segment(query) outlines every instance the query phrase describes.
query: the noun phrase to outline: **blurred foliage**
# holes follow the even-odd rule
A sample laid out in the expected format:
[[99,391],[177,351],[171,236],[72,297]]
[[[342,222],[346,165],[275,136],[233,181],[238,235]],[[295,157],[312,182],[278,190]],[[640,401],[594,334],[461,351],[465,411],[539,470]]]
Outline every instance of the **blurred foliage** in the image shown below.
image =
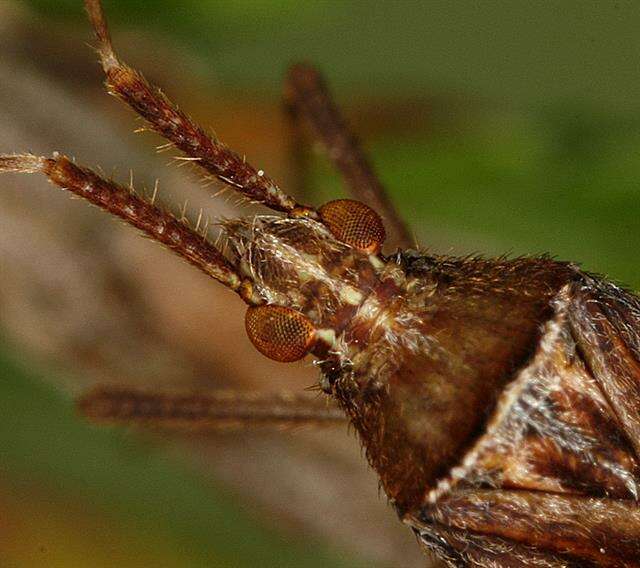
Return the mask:
[[[378,93],[422,96],[426,93],[459,91],[542,108],[564,102],[606,108],[608,112],[636,113],[640,107],[640,78],[636,64],[640,46],[640,4],[633,2],[591,2],[569,0],[551,5],[520,0],[494,0],[490,2],[468,2],[440,0],[364,1],[360,0],[297,2],[293,0],[182,0],[111,0],[103,2],[117,29],[159,34],[178,45],[212,78],[221,77],[230,84],[279,89],[278,79],[287,63],[300,59],[310,60],[326,69],[336,84],[348,86],[361,95]],[[81,0],[28,0],[49,18],[82,20]]]
[[[0,501],[3,505],[3,534],[0,538],[3,566],[91,567],[132,566],[247,567],[256,565],[278,567],[346,567],[355,565],[330,555],[312,543],[287,540],[256,520],[257,515],[243,509],[242,504],[218,489],[212,481],[203,479],[149,450],[147,445],[118,430],[93,427],[78,420],[71,399],[0,350],[0,380],[2,384],[0,403],[0,446],[2,450]],[[99,511],[104,518],[92,519]]]
[[[258,96],[276,97],[283,69],[292,60],[304,58],[321,64],[351,109],[373,100],[389,114],[399,102],[438,95],[430,125],[368,140],[375,163],[424,245],[436,234],[439,251],[527,254],[547,251],[640,289],[638,237],[640,230],[640,75],[638,71],[640,4],[565,2],[554,5],[524,2],[295,2],[291,0],[248,0],[228,2],[198,0],[116,1],[105,2],[115,27],[161,35],[174,44],[193,71],[232,90],[252,86]],[[173,554],[182,549],[190,551],[175,562],[191,566],[252,566],[259,557],[261,566],[342,566],[305,545],[286,543],[232,508],[230,502],[206,484],[127,441],[132,448],[127,460],[113,455],[123,443],[120,433],[98,431],[78,424],[70,411],[70,401],[4,356],[0,372],[8,390],[0,410],[4,473],[17,485],[22,472],[31,483],[55,484],[59,495],[78,491],[90,500],[98,500],[106,515],[119,515],[128,544]],[[29,0],[45,16],[61,20],[82,21],[78,0]],[[315,182],[324,198],[343,191],[337,178],[322,161],[316,165]],[[185,508],[165,512],[161,496],[171,493]],[[143,505],[130,516],[123,514],[131,500]],[[145,544],[127,532],[152,535]],[[45,447],[38,431],[49,432]],[[154,564],[152,554],[140,565]],[[124,462],[120,471],[107,465]],[[451,250],[443,244],[450,237]]]
[[420,235],[428,244],[429,231],[457,233],[470,251],[488,254],[530,254],[548,252],[560,259],[579,262],[587,269],[603,274],[633,288],[640,288],[638,237],[640,233],[640,159],[640,123],[602,117],[519,116],[508,113],[485,117],[462,138],[444,137],[422,145],[407,140],[378,150],[377,162],[389,184],[396,187],[399,203],[411,203],[406,212],[420,228]]
[[[548,253],[561,260],[569,260],[633,289],[640,289],[638,236],[640,231],[640,116],[624,120],[619,117],[593,113],[524,113],[502,109],[485,110],[474,113],[471,123],[457,123],[448,117],[439,124],[436,119],[429,133],[419,132],[391,140],[374,140],[370,147],[376,166],[416,233],[419,245],[438,253],[475,253],[487,255],[520,255]],[[344,190],[325,164],[319,164],[316,180],[324,200]],[[447,245],[440,236],[435,247],[429,242],[432,235],[446,235],[450,241]]]

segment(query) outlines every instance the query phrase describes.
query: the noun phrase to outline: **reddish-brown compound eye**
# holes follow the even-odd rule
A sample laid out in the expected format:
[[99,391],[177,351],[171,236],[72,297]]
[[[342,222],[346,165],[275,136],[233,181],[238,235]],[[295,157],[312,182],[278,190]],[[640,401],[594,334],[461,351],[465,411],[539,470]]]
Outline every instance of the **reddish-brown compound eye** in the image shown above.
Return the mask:
[[372,209],[363,203],[358,201],[346,199],[341,199],[328,202],[319,209],[320,218],[325,225],[338,240],[366,253],[374,254],[379,252],[385,238],[385,229],[381,217]]
[[298,311],[286,307],[270,305],[265,305],[249,308],[246,313],[245,323],[248,336],[255,347],[263,354],[273,360],[281,362],[292,362],[303,358],[308,352],[313,344],[315,333],[315,327],[309,319]]

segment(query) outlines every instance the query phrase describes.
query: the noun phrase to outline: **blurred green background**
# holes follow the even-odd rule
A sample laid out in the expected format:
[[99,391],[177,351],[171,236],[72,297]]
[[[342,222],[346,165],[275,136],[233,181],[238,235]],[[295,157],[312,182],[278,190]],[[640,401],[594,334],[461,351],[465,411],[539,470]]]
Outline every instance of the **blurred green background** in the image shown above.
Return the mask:
[[[400,2],[255,0],[116,1],[104,2],[113,27],[132,37],[156,38],[181,61],[174,73],[193,78],[193,84],[242,98],[246,92],[276,109],[284,68],[300,58],[320,65],[355,125],[359,126],[379,172],[404,215],[410,220],[420,244],[438,252],[500,254],[552,253],[640,290],[640,53],[640,6],[629,2]],[[365,566],[371,562],[314,538],[293,537],[251,514],[230,492],[122,432],[86,426],[75,418],[71,397],[49,383],[52,370],[16,347],[13,337],[5,331],[7,348],[0,352],[0,497],[3,509],[14,510],[6,532],[0,514],[0,566]],[[35,25],[77,31],[75,49],[93,58],[78,38],[89,36],[79,1],[28,0]],[[322,157],[313,161],[312,193],[319,202],[344,191]],[[103,513],[91,518],[70,502],[89,500]]]

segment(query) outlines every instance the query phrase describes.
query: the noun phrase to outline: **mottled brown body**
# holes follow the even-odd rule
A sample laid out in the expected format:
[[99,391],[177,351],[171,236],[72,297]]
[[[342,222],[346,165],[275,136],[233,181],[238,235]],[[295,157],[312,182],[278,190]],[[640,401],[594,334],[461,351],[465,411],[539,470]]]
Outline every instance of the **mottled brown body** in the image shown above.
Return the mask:
[[[333,397],[358,432],[369,461],[400,518],[414,531],[422,545],[451,567],[640,567],[640,299],[571,265],[546,258],[491,259],[438,257],[410,251],[381,255],[385,231],[380,216],[364,203],[337,199],[318,209],[298,204],[271,180],[198,126],[137,72],[117,60],[98,0],[85,1],[99,41],[99,51],[110,91],[130,106],[191,161],[244,196],[283,214],[231,220],[220,224],[228,246],[222,251],[184,218],[175,218],[154,202],[60,156],[42,158],[30,155],[0,156],[0,170],[44,174],[53,182],[133,225],[236,293],[250,306],[246,320],[249,338],[264,355],[285,363],[313,354],[322,373],[317,387]],[[82,400],[81,409],[93,419],[215,427],[244,424],[317,423],[335,421],[337,409],[285,395],[258,398],[236,395],[201,397],[140,394],[126,389],[101,389]],[[293,111],[307,116],[356,195],[374,196],[400,240],[407,233],[316,73],[307,66],[295,66],[289,79],[287,102]]]
[[[352,328],[346,330],[346,336],[357,333],[363,336],[360,342],[373,352],[359,355],[362,362],[354,372],[354,377],[336,381],[336,394],[362,436],[370,461],[379,473],[386,492],[401,513],[415,508],[432,485],[453,466],[481,429],[499,394],[514,372],[533,352],[539,339],[541,323],[551,315],[550,299],[572,272],[568,266],[545,259],[527,259],[507,261],[423,257],[407,254],[400,258],[399,270],[403,275],[395,290],[390,291],[383,281],[378,299],[398,319],[411,313],[412,329],[398,330],[399,340],[397,345],[371,336],[370,330],[358,329],[360,322],[356,319]],[[392,361],[385,360],[382,367],[375,354],[386,350]],[[371,387],[372,376],[378,384]],[[404,340],[412,335],[419,339]]]
[[640,376],[637,372],[640,305],[637,298],[614,286],[575,270],[552,300],[553,314],[543,325],[532,356],[524,360],[501,391],[494,409],[485,419],[472,444],[458,459],[457,465],[438,481],[437,486],[428,485],[421,504],[403,518],[415,530],[424,544],[455,566],[640,566],[640,510],[638,503],[640,463],[631,412],[637,405]]

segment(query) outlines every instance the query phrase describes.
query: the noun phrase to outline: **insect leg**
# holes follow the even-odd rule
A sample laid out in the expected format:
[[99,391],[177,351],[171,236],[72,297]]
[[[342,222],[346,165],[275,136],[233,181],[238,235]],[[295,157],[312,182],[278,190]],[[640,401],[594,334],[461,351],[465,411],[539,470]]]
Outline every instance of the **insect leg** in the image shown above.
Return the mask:
[[615,413],[618,422],[627,439],[634,449],[636,457],[640,459],[640,302],[637,297],[612,284],[587,275],[579,285],[574,285],[569,317],[573,333],[586,362]]
[[76,165],[66,157],[57,155],[52,158],[47,158],[27,154],[23,155],[0,155],[0,172],[42,173],[54,184],[71,192],[127,222],[140,230],[156,241],[164,245],[209,276],[217,280],[237,293],[249,304],[258,304],[262,301],[254,295],[251,283],[240,276],[235,268],[222,254],[217,248],[196,231],[189,227],[186,221],[180,220],[158,206],[138,195],[128,188],[100,177],[93,171]]
[[286,153],[289,163],[289,178],[288,185],[296,196],[305,200],[312,196],[311,169],[311,152],[312,148],[306,126],[301,119],[301,113],[294,103],[288,91],[288,84],[285,84],[284,95],[283,99],[286,125],[285,139]]
[[623,567],[629,568],[640,567],[640,512],[635,502],[631,500],[536,491],[515,491],[488,489],[459,490],[426,505],[417,514],[410,514],[404,521],[415,529],[427,547],[434,547],[438,543],[464,566],[542,566],[546,568]]
[[168,428],[182,428],[192,430],[211,430],[260,426],[276,427],[306,425],[328,425],[345,421],[345,416],[342,411],[322,398],[290,393],[267,394],[226,391],[204,394],[160,394],[125,388],[98,387],[78,400],[78,411],[92,421],[131,424]]
[[236,190],[252,201],[259,202],[274,210],[301,215],[316,216],[314,209],[301,205],[280,189],[276,183],[261,170],[257,170],[219,140],[209,135],[183,112],[158,88],[152,85],[138,72],[120,61],[114,51],[100,0],[85,0],[86,8],[98,40],[98,50],[105,73],[109,92],[124,102],[148,122],[149,127],[168,140],[196,164],[208,173]]
[[412,245],[411,233],[399,215],[388,196],[386,190],[374,172],[357,139],[349,129],[318,70],[313,66],[306,64],[297,64],[290,68],[286,79],[285,90],[285,103],[293,116],[309,122],[315,135],[325,147],[329,158],[342,175],[349,189],[354,197],[366,203],[381,214],[392,242],[400,246]]

